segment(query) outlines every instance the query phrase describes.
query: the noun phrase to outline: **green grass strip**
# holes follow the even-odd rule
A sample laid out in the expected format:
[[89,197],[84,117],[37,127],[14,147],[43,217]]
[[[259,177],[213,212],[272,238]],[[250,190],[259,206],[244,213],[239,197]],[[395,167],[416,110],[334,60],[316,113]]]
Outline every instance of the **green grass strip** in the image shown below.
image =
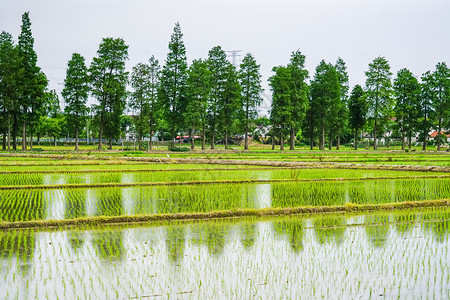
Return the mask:
[[310,206],[279,208],[249,209],[241,209],[194,213],[157,214],[112,216],[103,216],[80,218],[64,220],[40,220],[20,222],[0,222],[0,230],[11,229],[34,228],[43,228],[69,226],[104,225],[117,224],[170,221],[187,220],[221,219],[228,218],[256,217],[279,216],[309,214],[357,212],[386,211],[416,208],[441,207],[450,207],[450,199],[415,201],[381,204],[355,204],[349,203],[339,206],[326,206],[318,207]]
[[208,180],[172,182],[147,182],[125,183],[109,183],[87,184],[66,184],[44,185],[14,185],[0,186],[0,190],[13,190],[46,189],[61,189],[84,188],[122,187],[149,186],[164,186],[187,185],[200,185],[223,184],[240,184],[263,183],[292,182],[322,182],[327,181],[331,182],[342,181],[355,181],[378,180],[402,180],[406,179],[410,180],[417,179],[440,179],[438,178],[446,179],[450,178],[450,175],[429,175],[427,176],[412,176],[372,177],[350,178],[325,178],[303,179],[288,178],[286,179],[259,179],[237,180]]

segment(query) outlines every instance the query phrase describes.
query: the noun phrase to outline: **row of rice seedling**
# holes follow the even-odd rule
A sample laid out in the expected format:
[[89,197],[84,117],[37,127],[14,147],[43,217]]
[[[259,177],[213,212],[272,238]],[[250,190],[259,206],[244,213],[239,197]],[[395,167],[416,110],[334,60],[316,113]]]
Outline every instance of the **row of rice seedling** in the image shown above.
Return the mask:
[[25,230],[0,232],[0,278],[4,284],[0,290],[0,298],[110,298],[181,297],[206,298],[349,298],[393,297],[400,298],[447,298],[450,287],[448,261],[449,253],[449,208],[438,210],[418,210],[402,212],[351,216],[320,216],[312,218],[294,217],[256,222],[248,220],[238,222],[234,220],[153,226],[117,226],[109,228],[88,227],[83,230],[57,230],[51,231]]
[[145,186],[122,188],[100,188],[86,189],[78,188],[70,189],[28,190],[0,190],[0,201],[1,205],[0,218],[5,221],[16,221],[54,219],[63,219],[81,216],[111,216],[164,213],[190,213],[251,208],[256,209],[271,207],[328,206],[337,205],[343,205],[347,203],[364,204],[375,204],[410,201],[415,201],[450,198],[450,179],[419,179],[409,180],[400,179],[396,180],[339,181],[321,182],[285,182],[250,184],[171,185],[155,186]]
[[389,177],[421,177],[450,176],[449,174],[436,172],[424,172],[380,170],[373,170],[351,169],[347,170],[331,169],[300,169],[293,168],[289,169],[269,168],[244,168],[240,169],[234,168],[228,169],[220,168],[208,169],[166,169],[140,170],[141,172],[95,172],[91,173],[81,172],[57,173],[33,173],[29,172],[4,174],[0,177],[0,186],[28,185],[81,184],[122,183],[165,182],[172,182],[228,180],[256,180],[303,179],[340,178],[375,178],[380,177],[384,178]]

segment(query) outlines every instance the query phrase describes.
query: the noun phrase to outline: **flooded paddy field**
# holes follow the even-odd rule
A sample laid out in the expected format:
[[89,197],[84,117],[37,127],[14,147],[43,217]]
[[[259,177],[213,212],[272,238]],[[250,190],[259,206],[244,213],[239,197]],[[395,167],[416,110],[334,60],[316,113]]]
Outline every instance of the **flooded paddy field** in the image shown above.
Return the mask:
[[41,229],[0,231],[0,276],[2,283],[0,298],[38,299],[113,298],[294,298],[422,298],[446,299],[450,296],[449,208],[438,208],[364,214],[334,214],[261,219],[248,219],[166,223],[150,225],[131,225],[47,230]]
[[443,199],[450,198],[450,178],[425,178],[412,179],[388,179],[309,181],[246,183],[220,183],[216,182],[192,184],[118,187],[75,188],[27,189],[12,189],[0,190],[0,219],[9,222],[18,222],[36,220],[61,220],[85,217],[114,216],[152,214],[185,213],[212,212],[223,210],[278,208],[309,206],[330,206],[351,204],[378,204]]

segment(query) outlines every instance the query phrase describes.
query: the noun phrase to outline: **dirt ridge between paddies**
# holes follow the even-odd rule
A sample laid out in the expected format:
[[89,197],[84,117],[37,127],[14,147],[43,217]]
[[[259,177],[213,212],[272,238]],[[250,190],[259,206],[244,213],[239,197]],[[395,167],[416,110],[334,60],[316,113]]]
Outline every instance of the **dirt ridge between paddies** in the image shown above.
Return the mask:
[[193,220],[218,219],[232,218],[255,217],[280,216],[309,214],[359,212],[397,210],[415,208],[440,207],[450,207],[450,199],[414,201],[380,204],[358,204],[348,203],[344,205],[336,206],[318,206],[320,207],[309,206],[278,208],[250,209],[244,209],[226,210],[195,213],[152,214],[112,216],[104,216],[90,217],[62,220],[41,220],[17,222],[0,222],[0,230],[30,228],[44,228],[68,226],[102,225],[121,224],[146,223],[166,221]]
[[159,158],[147,157],[120,157],[120,159],[136,162],[137,161],[143,161],[163,163],[196,164],[206,164],[229,165],[243,165],[281,167],[314,168],[350,169],[381,170],[413,171],[426,172],[450,172],[450,167],[438,166],[423,166],[401,165],[382,165],[362,164],[330,162],[305,162],[299,161],[295,162],[289,161],[290,162],[280,161],[260,161],[238,160],[205,159],[191,158],[167,158],[163,157]]
[[122,173],[157,172],[180,172],[185,171],[189,172],[202,171],[254,171],[279,170],[281,169],[294,170],[299,168],[291,168],[269,167],[248,167],[246,168],[198,168],[176,169],[102,169],[80,170],[41,170],[31,171],[27,170],[23,171],[0,171],[0,174],[8,175],[9,174],[36,174],[73,173]]
[[13,190],[36,189],[60,189],[83,188],[123,187],[155,186],[169,186],[192,185],[232,184],[240,184],[263,183],[302,182],[322,182],[357,181],[380,180],[403,180],[426,179],[446,179],[450,178],[450,175],[430,175],[426,176],[403,176],[375,177],[345,178],[322,178],[300,179],[291,178],[281,179],[269,179],[225,180],[205,180],[189,181],[167,182],[147,182],[125,183],[109,183],[87,184],[66,184],[44,185],[14,185],[0,186],[0,190]]

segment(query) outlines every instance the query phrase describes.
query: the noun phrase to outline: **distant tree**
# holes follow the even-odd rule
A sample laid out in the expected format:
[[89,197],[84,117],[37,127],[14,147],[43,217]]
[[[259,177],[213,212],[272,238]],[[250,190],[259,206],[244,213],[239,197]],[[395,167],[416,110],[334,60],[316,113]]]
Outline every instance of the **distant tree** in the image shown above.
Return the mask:
[[139,150],[142,150],[142,143],[144,132],[148,132],[149,128],[148,118],[149,108],[149,102],[150,100],[148,96],[149,94],[148,89],[150,86],[150,68],[148,64],[140,63],[133,67],[131,77],[131,85],[134,90],[131,95],[129,101],[129,105],[133,112],[133,123],[136,131],[138,135],[139,146]]
[[241,104],[244,114],[243,123],[244,121],[244,150],[248,150],[248,140],[249,122],[257,117],[257,109],[262,101],[261,94],[263,90],[261,86],[261,82],[260,65],[257,64],[255,59],[252,54],[249,53],[245,55],[240,66],[239,73],[239,81],[242,88],[241,93],[242,93],[241,98],[242,104]]
[[162,70],[160,90],[161,103],[162,103],[164,111],[165,119],[168,124],[171,138],[170,146],[173,146],[177,131],[183,127],[183,112],[185,111],[186,103],[186,91],[187,71],[188,67],[187,63],[185,46],[182,39],[183,35],[181,31],[180,24],[176,22],[169,44],[169,53],[168,51],[166,62]]
[[405,150],[405,137],[408,137],[408,147],[411,148],[412,133],[416,130],[420,111],[420,86],[417,79],[414,76],[408,69],[405,68],[398,71],[397,76],[394,80],[394,93],[396,101],[395,103],[394,112],[399,131],[402,136],[402,150]]
[[273,67],[272,71],[276,73],[269,78],[269,82],[272,92],[272,102],[270,114],[270,119],[273,127],[272,132],[272,140],[274,140],[276,132],[278,131],[280,138],[280,150],[284,150],[284,137],[286,133],[286,129],[291,125],[292,107],[291,103],[292,85],[292,72],[286,67],[283,66]]
[[205,150],[205,146],[207,117],[208,117],[207,112],[208,99],[211,90],[210,79],[211,74],[208,68],[207,61],[199,59],[200,60],[194,60],[188,71],[187,88],[187,92],[188,102],[185,115],[190,131],[191,145],[191,149],[194,149],[195,141],[194,142],[195,131],[199,128],[201,129],[202,141],[202,150]]
[[147,122],[148,120],[150,138],[149,139],[149,145],[148,149],[152,151],[153,137],[153,132],[157,130],[158,127],[161,122],[161,104],[158,98],[158,92],[160,88],[160,84],[161,70],[158,60],[152,55],[149,60],[149,79],[147,91],[148,93],[148,103]]
[[[331,132],[332,125],[336,122],[339,111],[340,99],[340,88],[338,76],[335,66],[328,64],[323,59],[316,68],[316,72],[313,80],[311,83],[311,105],[313,108],[313,112],[312,117],[316,118],[320,132],[319,146],[320,150],[324,150],[325,140],[325,134],[327,129]],[[330,132],[330,145],[332,142],[332,135]]]
[[420,117],[419,118],[418,129],[420,132],[420,138],[423,143],[422,149],[426,151],[429,135],[429,134],[433,126],[433,122],[434,112],[433,105],[436,100],[436,96],[434,92],[434,86],[435,86],[433,74],[429,70],[422,75],[421,80],[420,89],[421,87],[420,96],[420,103],[419,105],[420,109],[419,113]]
[[441,134],[442,128],[446,118],[448,117],[450,108],[450,71],[445,63],[441,62],[436,65],[436,69],[433,73],[434,85],[435,100],[434,105],[435,116],[438,122],[437,131],[438,132],[436,145],[438,152],[441,148]]
[[211,149],[214,149],[217,128],[219,125],[219,114],[221,106],[221,103],[224,99],[225,95],[225,87],[227,80],[227,66],[230,64],[227,60],[227,56],[225,52],[220,46],[216,46],[209,51],[207,63],[210,74],[210,83],[211,89],[210,96],[208,102],[208,116],[209,128],[211,136]]
[[365,73],[366,77],[366,93],[368,101],[368,116],[373,122],[374,150],[377,150],[377,141],[378,133],[382,126],[383,122],[389,121],[392,115],[393,105],[391,75],[392,75],[388,61],[383,57],[377,57],[369,65],[369,70]]
[[349,127],[353,130],[354,134],[354,149],[357,150],[358,134],[359,130],[364,128],[366,121],[367,107],[367,103],[364,94],[363,88],[359,85],[355,85],[353,89],[349,98],[348,106],[349,116]]
[[307,82],[308,76],[308,72],[305,68],[305,56],[298,50],[291,53],[290,63],[286,66],[291,74],[291,81],[290,96],[291,94],[290,107],[291,115],[289,123],[290,139],[290,150],[295,150],[295,140],[297,132],[305,118],[306,112],[308,108],[308,90],[309,88]]
[[225,68],[225,76],[226,80],[224,85],[223,96],[219,102],[219,124],[221,128],[224,133],[224,139],[225,149],[228,149],[228,141],[233,123],[234,120],[238,118],[242,115],[242,109],[240,95],[241,97],[241,87],[238,80],[237,70],[232,64],[228,62]]
[[340,101],[338,104],[338,112],[335,124],[333,124],[332,129],[337,139],[336,145],[336,149],[339,150],[340,146],[340,138],[344,133],[347,127],[348,115],[348,105],[349,79],[345,62],[342,58],[339,57],[336,62],[335,67],[337,72],[338,80],[340,88]]
[[125,71],[125,63],[128,58],[128,47],[122,38],[104,38],[101,43],[97,52],[98,57],[94,57],[89,70],[91,80],[91,94],[98,99],[98,104],[93,107],[98,118],[99,126],[99,140],[98,149],[102,150],[102,142],[104,133],[109,139],[109,148],[112,149],[112,140],[120,135],[120,117],[123,113],[125,106],[127,93],[126,92],[126,86],[128,82],[128,72]]
[[68,67],[66,73],[66,77],[64,81],[64,88],[62,91],[62,97],[64,98],[66,105],[64,109],[68,126],[72,129],[75,134],[75,150],[78,150],[79,145],[79,134],[86,121],[86,116],[89,110],[86,104],[89,93],[89,79],[88,70],[85,64],[85,58],[77,53],[73,53],[71,60],[68,63]]
[[22,125],[22,150],[26,151],[27,124],[29,125],[30,141],[30,147],[32,148],[33,129],[39,119],[39,113],[40,108],[43,104],[44,91],[48,83],[46,76],[41,71],[37,64],[37,56],[34,50],[34,39],[31,30],[31,22],[29,18],[29,13],[25,12],[22,16],[21,32],[18,39],[18,50],[21,73],[19,80],[21,86],[19,99],[21,107]]
[[[13,41],[11,34],[3,31],[0,35],[0,121],[2,125],[1,131],[2,129],[3,140],[2,147],[4,151],[6,148],[10,149],[10,144],[11,128],[13,128],[14,146],[15,148],[19,118],[19,103],[18,99],[20,94],[20,87],[18,84],[18,79],[21,75],[19,63],[18,50]],[[11,121],[14,124],[11,126]]]

